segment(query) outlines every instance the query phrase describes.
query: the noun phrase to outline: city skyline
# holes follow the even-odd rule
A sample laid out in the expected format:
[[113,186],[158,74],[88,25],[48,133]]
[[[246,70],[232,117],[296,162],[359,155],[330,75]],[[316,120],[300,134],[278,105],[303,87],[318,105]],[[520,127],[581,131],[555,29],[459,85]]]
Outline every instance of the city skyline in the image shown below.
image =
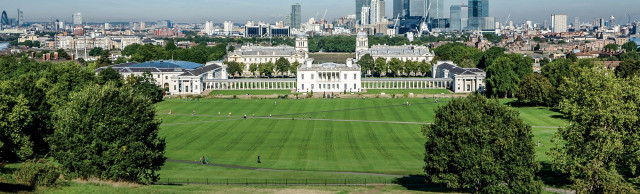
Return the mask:
[[[302,22],[306,22],[311,18],[321,19],[327,9],[326,19],[330,20],[344,16],[355,14],[355,0],[346,1],[342,0],[313,1],[309,0],[249,0],[243,1],[221,0],[194,0],[186,2],[138,0],[134,1],[114,0],[107,4],[76,0],[62,0],[54,2],[37,0],[7,1],[1,9],[6,10],[10,18],[16,18],[18,9],[24,12],[24,22],[47,22],[56,19],[63,21],[72,22],[71,15],[75,13],[82,13],[84,22],[115,22],[171,20],[177,23],[203,23],[207,21],[213,21],[219,23],[229,20],[239,23],[243,23],[247,21],[263,21],[272,23],[278,21],[285,21],[287,16],[291,11],[291,4],[300,3],[302,7]],[[567,14],[570,18],[579,17],[583,23],[587,23],[596,18],[607,18],[612,15],[616,17],[618,22],[622,24],[627,22],[626,13],[637,13],[631,9],[635,3],[631,0],[622,0],[604,3],[594,0],[567,0],[560,2],[549,0],[530,1],[518,0],[490,0],[490,16],[495,17],[498,22],[504,22],[509,14],[512,22],[519,23],[529,20],[539,23],[551,20],[550,15],[555,14]],[[444,0],[444,16],[449,18],[449,9],[451,5],[469,4],[467,0]],[[393,18],[393,1],[386,1],[386,7],[385,11],[388,18]],[[633,20],[640,20],[639,16]],[[261,9],[270,10],[266,12]]]

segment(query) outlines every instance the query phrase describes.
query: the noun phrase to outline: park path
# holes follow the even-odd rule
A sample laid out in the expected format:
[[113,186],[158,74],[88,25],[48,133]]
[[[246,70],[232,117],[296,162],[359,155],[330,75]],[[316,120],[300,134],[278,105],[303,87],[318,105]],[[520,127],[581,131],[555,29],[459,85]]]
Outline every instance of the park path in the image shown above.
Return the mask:
[[374,176],[385,177],[402,177],[402,175],[383,174],[377,173],[350,172],[334,171],[308,171],[292,170],[276,169],[262,168],[242,166],[233,165],[219,164],[210,163],[208,164],[201,164],[200,162],[181,160],[167,159],[166,162],[179,163],[192,164],[196,164],[208,166],[211,166],[236,169],[253,170],[261,171],[282,172],[315,172],[330,173],[337,174],[360,175]]

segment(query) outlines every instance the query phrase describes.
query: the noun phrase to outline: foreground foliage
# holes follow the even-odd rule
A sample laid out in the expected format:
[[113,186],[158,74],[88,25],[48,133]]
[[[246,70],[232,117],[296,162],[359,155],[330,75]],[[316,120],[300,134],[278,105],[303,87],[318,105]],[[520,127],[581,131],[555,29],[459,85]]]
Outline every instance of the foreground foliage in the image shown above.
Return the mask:
[[72,175],[76,175],[83,178],[97,177],[102,179],[131,181],[154,180],[158,178],[157,172],[164,163],[164,139],[158,137],[158,128],[160,121],[155,118],[155,107],[149,97],[137,93],[130,87],[117,88],[112,82],[102,86],[90,86],[80,92],[72,93],[72,99],[65,107],[58,110],[54,113],[56,131],[50,139],[52,146],[51,150],[52,154],[65,168]]
[[28,160],[22,163],[18,169],[14,174],[15,179],[18,183],[30,186],[52,186],[56,184],[61,174],[61,169],[57,166],[52,161],[43,159],[37,160]]
[[600,67],[583,69],[575,79],[565,80],[566,84],[559,88],[563,99],[560,104],[562,111],[571,119],[571,124],[566,128],[560,129],[556,136],[561,140],[550,153],[553,159],[552,163],[556,170],[569,174],[575,189],[582,193],[631,193],[635,192],[629,181],[638,183],[640,172],[640,99],[640,78],[622,79],[616,77],[613,72]]
[[490,100],[478,95],[473,95],[467,98],[454,100],[447,105],[436,110],[436,117],[433,125],[425,125],[422,130],[426,138],[425,147],[426,151],[424,159],[425,165],[424,169],[428,181],[445,185],[449,188],[467,191],[487,193],[541,193],[541,182],[534,176],[540,167],[535,158],[535,152],[532,137],[531,126],[523,122],[518,116],[517,111],[507,108],[495,100]]

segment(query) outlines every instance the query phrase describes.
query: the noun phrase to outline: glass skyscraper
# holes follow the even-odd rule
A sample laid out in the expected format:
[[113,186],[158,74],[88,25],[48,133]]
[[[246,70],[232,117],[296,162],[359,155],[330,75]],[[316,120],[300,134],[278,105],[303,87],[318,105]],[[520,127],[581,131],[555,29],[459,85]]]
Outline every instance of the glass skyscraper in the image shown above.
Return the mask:
[[362,12],[362,7],[370,7],[371,5],[371,0],[356,0],[356,19],[358,24],[361,24]]
[[398,16],[401,18],[403,18],[409,16],[409,10],[410,4],[409,0],[394,0],[393,3],[393,18],[397,18]]
[[301,27],[301,5],[297,3],[293,5],[292,4],[292,9],[290,19],[291,17],[291,27],[293,28],[300,29]]
[[468,6],[466,5],[452,5],[450,9],[450,26],[451,30],[460,31],[462,31],[466,29],[468,22]]
[[432,18],[444,18],[444,0],[428,0],[429,10],[429,17]]
[[409,8],[409,15],[413,17],[424,17],[426,16],[426,12],[427,6],[426,8],[427,3],[426,0],[409,0],[410,5]]
[[468,12],[469,23],[468,27],[472,30],[484,30],[482,29],[488,26],[484,25],[491,19],[487,18],[489,17],[489,0],[469,0],[468,7],[469,5]]

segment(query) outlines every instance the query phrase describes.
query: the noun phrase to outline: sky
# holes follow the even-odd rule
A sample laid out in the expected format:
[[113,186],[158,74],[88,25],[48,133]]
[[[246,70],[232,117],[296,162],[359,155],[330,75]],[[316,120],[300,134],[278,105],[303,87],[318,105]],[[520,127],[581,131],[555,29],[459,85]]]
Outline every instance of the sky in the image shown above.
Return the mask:
[[[351,14],[355,14],[355,0],[99,0],[1,0],[0,9],[6,10],[10,18],[16,17],[17,9],[23,10],[25,22],[44,22],[59,19],[63,21],[71,21],[71,14],[78,12],[82,13],[84,22],[137,22],[142,21],[151,22],[168,19],[175,23],[203,23],[208,20],[218,23],[228,20],[243,24],[247,21],[263,21],[272,23],[285,20],[286,15],[290,13],[292,4],[299,2],[302,6],[302,18],[303,22],[311,18],[322,18],[326,10],[326,18],[330,20]],[[510,20],[517,24],[529,20],[539,23],[552,20],[550,14],[568,14],[568,23],[573,23],[575,17],[579,17],[581,22],[590,22],[596,18],[609,18],[612,14],[619,23],[626,23],[628,19],[626,13],[638,13],[635,20],[640,20],[640,0],[490,0],[490,16],[496,17],[496,21],[503,23],[510,14]],[[449,8],[452,4],[467,4],[468,0],[445,0],[445,15],[448,16]],[[388,17],[392,17],[393,0],[386,0],[386,13]]]

